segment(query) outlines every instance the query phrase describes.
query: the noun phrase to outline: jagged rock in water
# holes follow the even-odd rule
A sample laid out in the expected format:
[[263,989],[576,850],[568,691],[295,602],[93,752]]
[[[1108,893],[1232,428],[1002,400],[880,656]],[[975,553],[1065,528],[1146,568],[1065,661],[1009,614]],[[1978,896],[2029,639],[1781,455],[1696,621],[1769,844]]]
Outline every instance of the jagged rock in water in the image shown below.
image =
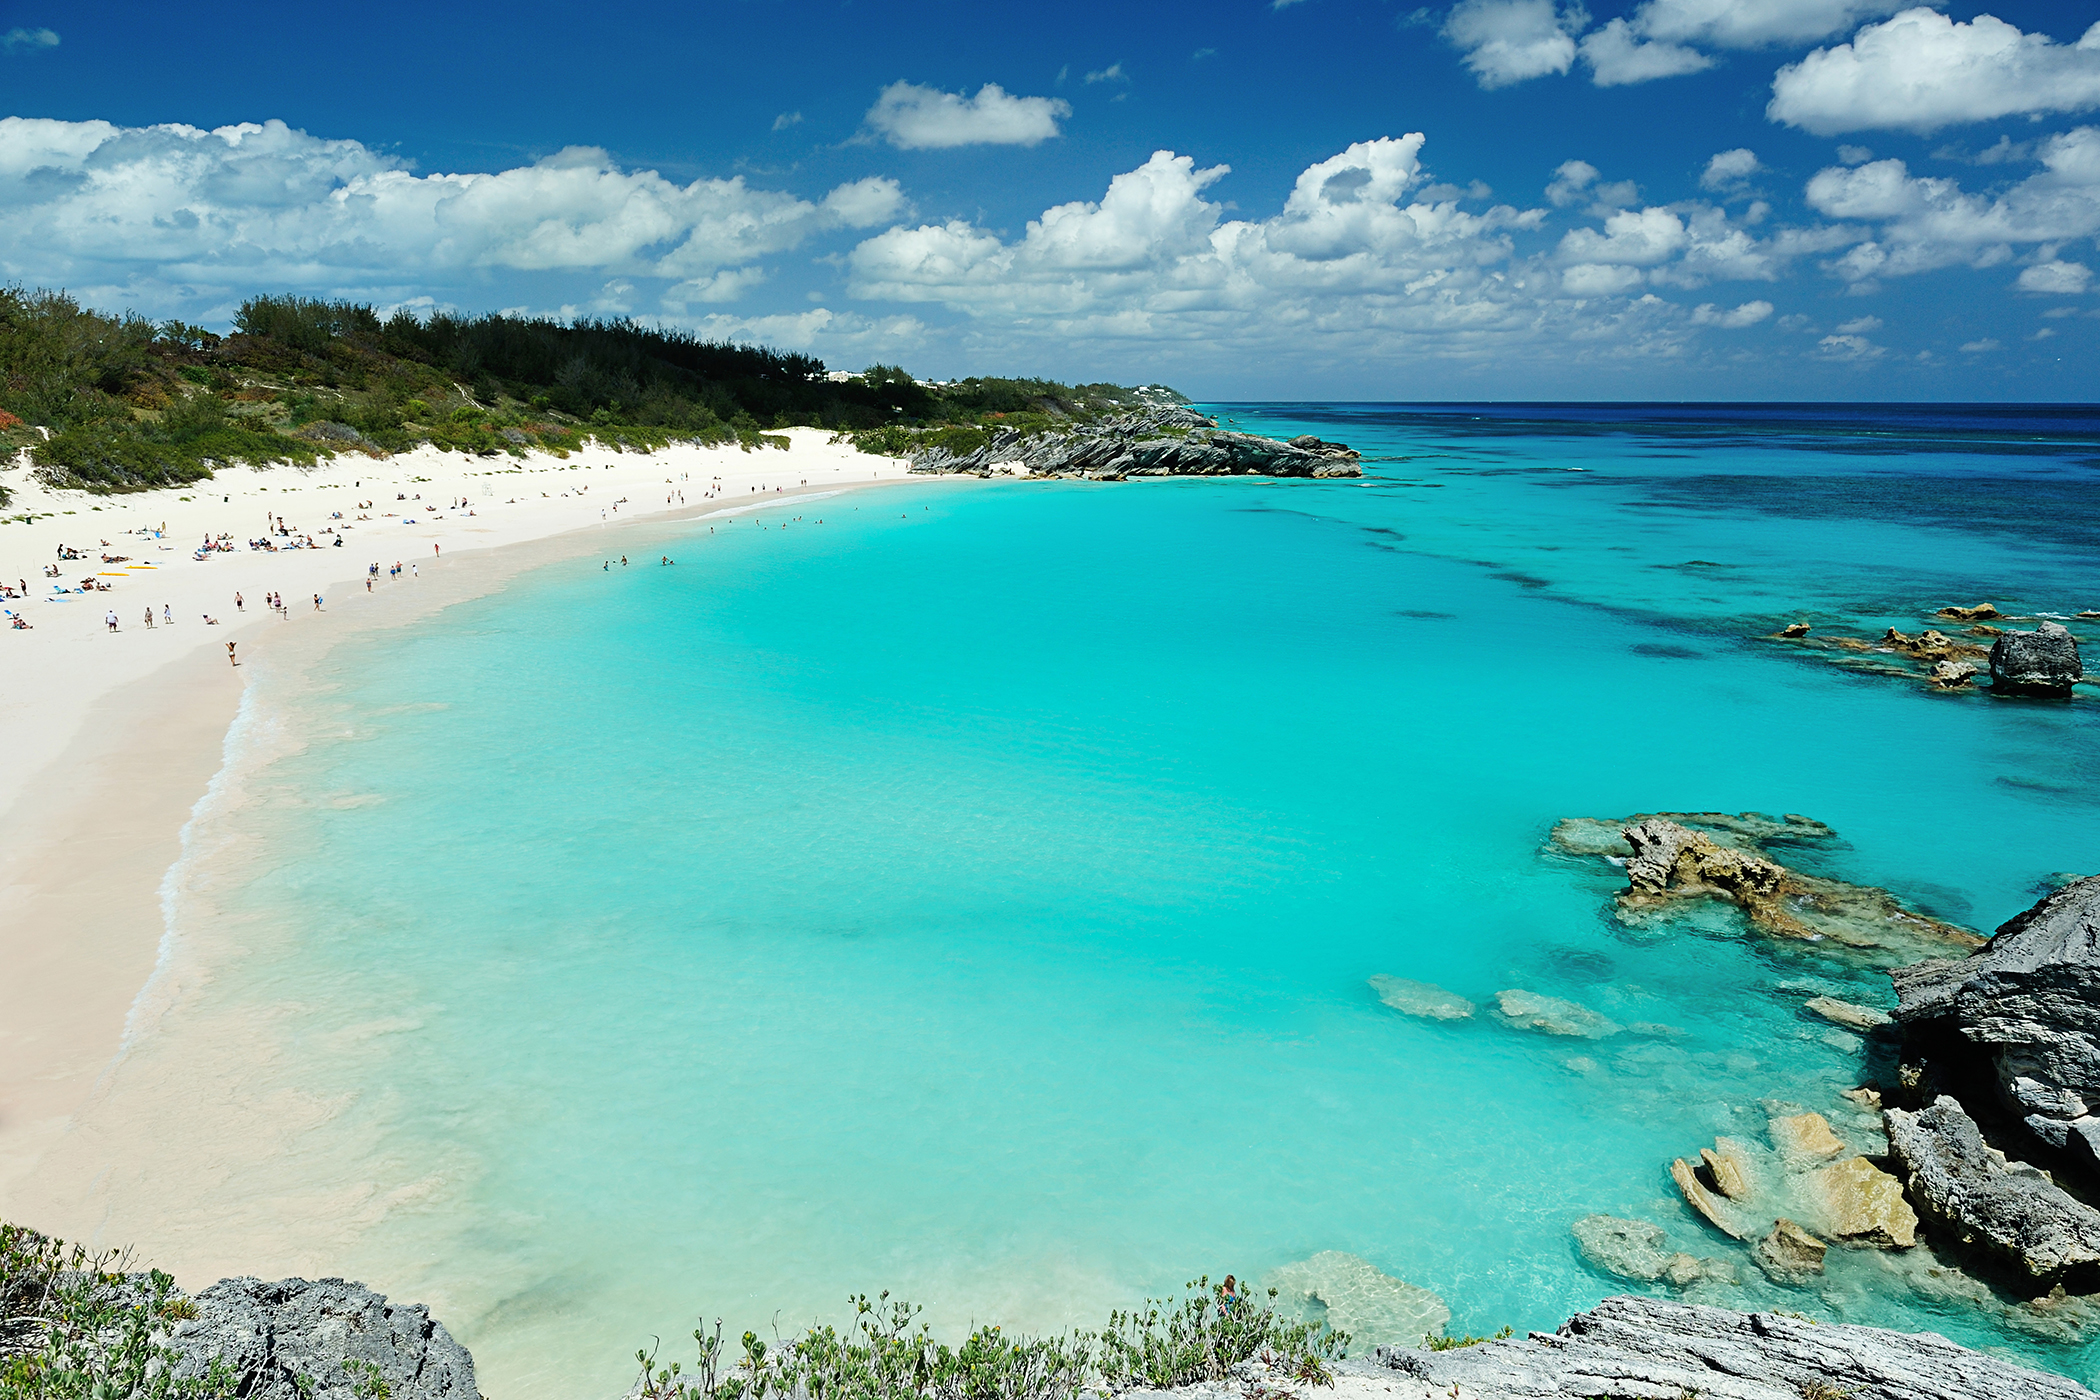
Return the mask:
[[1827,1120],[1819,1114],[1811,1112],[1793,1115],[1775,1115],[1768,1120],[1768,1133],[1774,1145],[1782,1154],[1796,1163],[1827,1160],[1831,1155],[1846,1151],[1846,1144],[1832,1131]]
[[1509,989],[1496,993],[1497,1011],[1508,1025],[1555,1035],[1594,1039],[1609,1038],[1624,1029],[1603,1015],[1571,1001],[1517,989]]
[[1860,1156],[1851,1156],[1807,1174],[1805,1184],[1817,1206],[1816,1217],[1826,1230],[1840,1242],[1882,1248],[1909,1248],[1916,1243],[1917,1215],[1905,1198],[1901,1182]]
[[1714,1148],[1701,1148],[1699,1155],[1708,1177],[1722,1194],[1732,1200],[1747,1200],[1753,1195],[1756,1176],[1744,1145],[1730,1138],[1719,1137]]
[[391,1305],[383,1295],[340,1279],[263,1281],[242,1277],[222,1280],[194,1295],[197,1316],[180,1324],[168,1345],[179,1355],[177,1378],[201,1377],[218,1358],[232,1371],[242,1400],[347,1400],[381,1393],[398,1400],[479,1400],[472,1357],[422,1305]]
[[1315,449],[1249,434],[1221,431],[1213,420],[1181,406],[1142,410],[1063,431],[1026,434],[1011,429],[999,430],[982,447],[961,455],[933,446],[912,456],[911,471],[925,473],[983,473],[1005,464],[1020,464],[1032,475],[1118,480],[1136,476],[1245,475],[1322,478],[1362,476],[1357,453],[1339,444],[1322,443]]
[[1776,1283],[1799,1284],[1810,1277],[1823,1274],[1828,1246],[1791,1220],[1781,1216],[1772,1229],[1753,1249],[1753,1257],[1761,1270]]
[[1676,1158],[1671,1164],[1670,1175],[1688,1204],[1700,1215],[1722,1232],[1737,1240],[1749,1238],[1754,1231],[1751,1220],[1707,1182],[1700,1179],[1698,1171],[1685,1158]]
[[1949,659],[1936,662],[1928,676],[1934,685],[1949,689],[1965,686],[1979,673],[1979,668],[1973,661]]
[[1323,1316],[1330,1326],[1349,1335],[1355,1348],[1365,1350],[1382,1342],[1410,1345],[1430,1336],[1441,1336],[1452,1314],[1436,1294],[1383,1273],[1361,1257],[1339,1251],[1326,1251],[1273,1271],[1263,1283],[1278,1290],[1278,1301]]
[[1955,606],[1945,606],[1937,609],[1935,615],[1959,621],[1979,621],[1996,618],[2002,615],[1992,603],[1984,602],[1969,607]]
[[1988,655],[1994,689],[2016,694],[2058,697],[2068,697],[2082,676],[2082,661],[2076,640],[2062,624],[2044,621],[2035,632],[2006,631],[1996,638]]
[[1382,1004],[1409,1015],[1436,1020],[1456,1020],[1471,1018],[1475,1011],[1474,1003],[1434,984],[1380,974],[1367,980]]
[[1926,1052],[1943,1072],[1990,1090],[2007,1112],[2053,1148],[2062,1149],[2100,1185],[2100,1165],[2091,1154],[2096,1128],[2090,1110],[2100,1103],[2100,875],[2074,881],[2001,926],[1986,948],[1963,960],[1936,960],[1896,969],[1890,974],[1900,996],[1894,1017],[1905,1029],[1910,1049]]
[[1805,1008],[1826,1020],[1853,1030],[1868,1033],[1887,1027],[1893,1020],[1886,1012],[1825,996],[1818,996],[1804,1003]]
[[2092,1400],[2092,1392],[2064,1377],[2037,1371],[1964,1348],[1932,1333],[1911,1334],[1628,1296],[1613,1298],[1563,1324],[1559,1331],[1444,1351],[1380,1347],[1374,1359],[1388,1369],[1428,1385],[1431,1395],[1456,1394],[1467,1400],[1537,1400],[1541,1397],[1638,1397],[1663,1400],[1694,1394],[1702,1400],[1801,1400],[1805,1396],[1844,1396],[1848,1400]]
[[[1980,945],[1977,935],[1910,910],[1885,890],[1807,875],[1784,866],[1761,852],[1761,840],[1826,840],[1830,829],[1800,818],[1760,819],[1769,826],[1759,835],[1749,813],[1725,825],[1709,822],[1711,813],[1639,817],[1622,828],[1628,886],[1615,897],[1620,916],[1629,922],[1672,912],[1689,900],[1718,900],[1739,908],[1754,928],[1777,937],[1835,944],[1876,959],[1907,958]],[[1576,853],[1615,855],[1590,821],[1570,819],[1555,826],[1553,844]]]
[[1915,1113],[1893,1108],[1886,1113],[1891,1150],[1906,1174],[1909,1196],[1926,1216],[1961,1242],[2008,1265],[2033,1282],[2048,1284],[2070,1275],[2090,1277],[2100,1262],[2100,1212],[2074,1198],[2026,1162],[2008,1161],[1990,1149],[1973,1121],[1952,1096],[1941,1095],[1927,1108]]

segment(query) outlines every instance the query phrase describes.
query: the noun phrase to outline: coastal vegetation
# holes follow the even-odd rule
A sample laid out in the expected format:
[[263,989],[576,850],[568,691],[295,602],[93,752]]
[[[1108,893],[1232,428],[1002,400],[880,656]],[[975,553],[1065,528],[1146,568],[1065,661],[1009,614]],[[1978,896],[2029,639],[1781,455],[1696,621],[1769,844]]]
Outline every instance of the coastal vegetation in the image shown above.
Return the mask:
[[1188,1283],[1179,1300],[1149,1300],[1137,1310],[1112,1312],[1105,1328],[1059,1336],[1010,1338],[997,1326],[979,1326],[957,1347],[938,1342],[910,1303],[860,1295],[850,1299],[855,1315],[842,1332],[828,1324],[770,1347],[750,1331],[741,1337],[741,1356],[726,1355],[721,1322],[693,1332],[698,1353],[689,1372],[680,1361],[658,1368],[654,1349],[636,1352],[642,1372],[634,1392],[636,1400],[760,1400],[764,1397],[911,1397],[915,1400],[1069,1400],[1085,1392],[1160,1389],[1226,1379],[1250,1363],[1303,1384],[1331,1385],[1331,1363],[1345,1355],[1350,1337],[1319,1322],[1286,1319],[1275,1310],[1273,1289],[1264,1302],[1214,1288],[1207,1277]]
[[844,432],[869,452],[899,453],[929,434],[952,446],[978,445],[992,428],[1039,432],[1152,403],[1183,402],[1172,390],[995,377],[925,384],[897,366],[878,364],[857,375],[834,376],[815,357],[625,321],[397,312],[384,318],[368,304],[291,296],[255,296],[243,302],[224,337],[197,325],[87,309],[66,292],[0,286],[0,457],[28,451],[39,479],[53,486],[104,492],[178,486],[242,464],[312,464],[328,453],[359,452],[377,457],[421,445],[483,455],[572,452],[588,442],[618,450],[652,450],[676,441],[784,448],[778,429],[801,426]]

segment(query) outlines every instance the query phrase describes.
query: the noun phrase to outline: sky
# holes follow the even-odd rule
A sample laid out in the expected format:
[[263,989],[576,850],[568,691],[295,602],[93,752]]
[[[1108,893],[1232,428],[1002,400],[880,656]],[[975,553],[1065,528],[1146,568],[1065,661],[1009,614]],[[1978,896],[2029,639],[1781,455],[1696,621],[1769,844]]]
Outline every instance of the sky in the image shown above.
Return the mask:
[[1919,6],[1876,0],[1554,0],[1213,0],[1213,4],[867,3],[863,0],[341,5],[0,0],[0,280],[67,289],[87,304],[226,328],[244,296],[282,290],[396,308],[622,318],[812,353],[836,369],[899,362],[923,378],[1003,374],[1170,384],[1200,399],[2094,400],[2100,382],[2100,5],[2063,3]]

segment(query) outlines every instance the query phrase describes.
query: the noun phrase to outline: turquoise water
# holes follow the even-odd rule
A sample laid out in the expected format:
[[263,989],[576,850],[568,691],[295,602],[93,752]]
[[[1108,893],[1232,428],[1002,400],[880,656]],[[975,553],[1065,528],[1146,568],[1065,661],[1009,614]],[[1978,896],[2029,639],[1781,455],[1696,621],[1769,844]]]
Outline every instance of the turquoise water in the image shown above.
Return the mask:
[[[243,1074],[345,1104],[309,1136],[294,1173],[419,1193],[360,1233],[344,1270],[432,1302],[476,1352],[496,1398],[618,1393],[633,1349],[700,1311],[783,1331],[883,1287],[923,1300],[942,1324],[1067,1325],[1203,1272],[1253,1274],[1333,1248],[1442,1294],[1463,1330],[1544,1327],[1626,1286],[1580,1261],[1568,1225],[1593,1210],[1652,1218],[1695,1253],[1723,1253],[1674,1200],[1665,1165],[1724,1132],[1759,1137],[1768,1098],[1838,1113],[1861,1057],[1799,1014],[1804,985],[1886,1005],[1886,979],[1725,932],[1626,930],[1609,916],[1614,873],[1541,853],[1556,818],[1673,809],[1798,811],[1835,825],[1846,844],[1802,861],[1984,928],[2025,907],[2051,872],[2100,867],[2100,706],[2015,704],[1847,674],[1755,639],[1800,612],[1879,627],[1953,600],[2067,612],[2100,605],[2100,484],[2094,421],[1857,424],[1305,405],[1219,409],[1257,431],[1314,431],[1365,451],[1365,482],[939,483],[851,495],[621,538],[631,557],[677,556],[676,569],[557,562],[415,627],[339,646],[289,723],[304,743],[257,777],[269,854],[233,908],[256,934],[193,1013],[253,1021],[270,1045]],[[1776,1291],[1747,1268],[1736,1302],[1943,1332],[2091,1378],[2092,1349],[2043,1343],[1893,1283],[1874,1256],[1837,1254],[1823,1293]],[[1364,984],[1376,973],[1430,980],[1477,999],[1518,986],[1678,1033],[1597,1044],[1395,1015]]]

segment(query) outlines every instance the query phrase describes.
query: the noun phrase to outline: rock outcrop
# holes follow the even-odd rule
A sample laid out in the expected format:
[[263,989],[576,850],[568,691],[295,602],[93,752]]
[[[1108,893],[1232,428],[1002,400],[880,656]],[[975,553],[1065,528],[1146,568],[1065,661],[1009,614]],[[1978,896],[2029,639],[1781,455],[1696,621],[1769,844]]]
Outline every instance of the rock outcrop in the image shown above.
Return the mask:
[[[1616,897],[1621,916],[1630,920],[1668,911],[1688,900],[1718,900],[1737,906],[1754,928],[1774,937],[1833,944],[1882,958],[1907,958],[1981,945],[1982,940],[1968,931],[1910,910],[1884,890],[1803,874],[1763,854],[1756,836],[1701,820],[1709,814],[1662,814],[1637,819],[1622,828],[1628,886]],[[1761,819],[1781,832],[1821,826],[1796,819]],[[1565,821],[1555,828],[1554,840],[1568,849],[1578,836]]]
[[1899,998],[1893,1017],[1905,1028],[1910,1054],[1930,1057],[1936,1070],[1964,1096],[1983,1091],[2044,1144],[2066,1153],[2087,1184],[2100,1188],[2100,1119],[2093,1114],[2100,1105],[2100,875],[2061,888],[2000,927],[1988,945],[1965,960],[1931,960],[1892,971]]
[[1996,637],[1988,656],[1994,690],[2021,695],[2068,697],[2082,676],[2082,661],[2076,640],[2066,628],[2056,622],[2043,622],[2035,632],[2007,631]]
[[1942,1095],[1921,1112],[1890,1109],[1886,1115],[1891,1150],[1906,1172],[1909,1196],[1927,1216],[1962,1244],[2010,1265],[2034,1283],[2046,1286],[2067,1279],[2091,1279],[2100,1265],[2100,1212],[2072,1197],[2032,1165],[2006,1159],[1988,1147],[1975,1123],[1952,1097]]
[[911,457],[911,471],[925,473],[987,473],[998,467],[1019,466],[1027,475],[1115,480],[1133,477],[1236,475],[1313,478],[1362,476],[1358,454],[1345,446],[1305,436],[1286,442],[1255,435],[1218,430],[1215,421],[1184,407],[1167,407],[1143,410],[1057,432],[1026,434],[1010,429],[997,431],[982,446],[963,454],[932,446]]
[[1374,1360],[1389,1373],[1422,1382],[1425,1395],[1459,1394],[1467,1400],[1537,1400],[1541,1397],[1616,1396],[1671,1400],[1694,1394],[1702,1400],[1801,1400],[1805,1396],[1842,1396],[1854,1400],[2092,1400],[2092,1392],[2073,1381],[1969,1350],[1931,1333],[1912,1334],[1634,1297],[1615,1297],[1571,1319],[1556,1331],[1439,1352],[1380,1346]]
[[1724,1260],[1695,1256],[1687,1252],[1666,1250],[1666,1232],[1650,1222],[1594,1214],[1577,1221],[1572,1228],[1579,1250],[1586,1261],[1607,1273],[1633,1281],[1647,1282],[1664,1281],[1681,1290],[1701,1282],[1735,1283],[1735,1267]]
[[243,1400],[348,1400],[380,1393],[398,1400],[479,1400],[472,1357],[422,1305],[396,1305],[361,1285],[337,1279],[265,1282],[252,1278],[224,1279],[193,1296],[197,1316],[180,1324],[168,1345],[179,1357],[174,1369],[178,1377],[203,1376],[215,1358],[230,1368]]

